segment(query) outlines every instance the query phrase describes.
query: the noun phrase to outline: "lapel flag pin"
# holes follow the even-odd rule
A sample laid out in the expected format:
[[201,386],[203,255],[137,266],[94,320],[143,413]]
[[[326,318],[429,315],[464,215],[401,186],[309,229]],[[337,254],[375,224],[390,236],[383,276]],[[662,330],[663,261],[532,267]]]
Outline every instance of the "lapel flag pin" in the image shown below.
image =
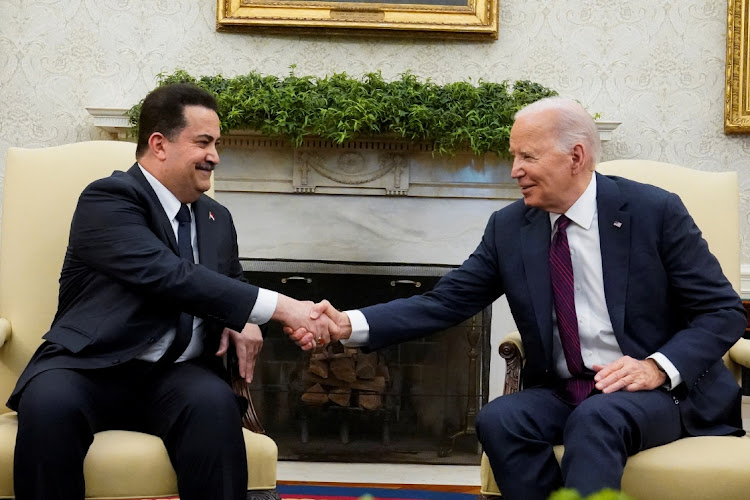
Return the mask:
[[619,221],[615,221],[613,225],[618,228],[620,228],[622,225],[623,224]]
[[213,221],[215,221],[215,218],[212,212],[210,210],[209,213],[209,219]]

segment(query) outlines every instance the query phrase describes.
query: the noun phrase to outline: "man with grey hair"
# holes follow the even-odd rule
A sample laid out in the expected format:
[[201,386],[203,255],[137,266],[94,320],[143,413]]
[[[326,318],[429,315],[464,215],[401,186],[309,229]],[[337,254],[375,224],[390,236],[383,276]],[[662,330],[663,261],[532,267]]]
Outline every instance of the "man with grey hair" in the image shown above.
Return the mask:
[[[524,198],[494,213],[475,252],[426,294],[341,313],[325,301],[315,306],[312,317],[324,312],[334,321],[332,338],[373,350],[444,329],[472,316],[505,293],[526,351],[522,391],[495,399],[482,408],[475,425],[504,499],[546,499],[557,488],[567,486],[586,496],[604,487],[619,489],[627,457],[641,450],[668,443],[686,435],[742,435],[740,412],[741,391],[720,358],[745,331],[745,313],[741,303],[679,197],[656,187],[594,173],[600,150],[598,134],[593,120],[576,101],[549,97],[518,111],[511,133],[512,176],[518,183]],[[553,455],[553,445],[566,444],[561,467]],[[293,337],[310,342],[302,329],[290,333]]]

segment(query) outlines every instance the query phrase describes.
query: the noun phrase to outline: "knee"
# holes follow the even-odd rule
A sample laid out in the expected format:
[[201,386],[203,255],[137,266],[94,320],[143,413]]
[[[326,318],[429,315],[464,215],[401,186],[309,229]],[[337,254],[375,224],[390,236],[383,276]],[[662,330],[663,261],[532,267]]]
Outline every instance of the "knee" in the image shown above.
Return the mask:
[[76,447],[73,443],[79,443],[86,449],[93,440],[94,426],[91,415],[87,411],[79,399],[67,399],[59,394],[33,391],[25,392],[20,399],[18,411],[18,432],[16,442],[26,446],[42,446],[52,454],[57,445],[61,443]]
[[184,405],[188,408],[191,415],[195,417],[204,416],[208,418],[225,422],[240,422],[242,408],[238,399],[229,386],[223,382],[208,389],[191,391],[185,395]]
[[476,419],[475,424],[477,435],[481,441],[482,437],[492,435],[496,436],[500,433],[506,432],[515,427],[513,423],[518,417],[517,412],[508,407],[503,396],[491,401],[481,409]]
[[597,435],[602,436],[614,433],[620,434],[623,429],[627,428],[627,423],[623,415],[610,405],[606,404],[603,398],[599,398],[593,397],[586,400],[579,405],[571,414],[566,423],[564,433],[564,442],[573,441],[575,437]]
[[59,432],[60,428],[68,423],[85,420],[85,402],[69,392],[57,390],[40,382],[36,383],[32,380],[21,395],[18,408],[20,427],[31,426],[45,428],[58,429],[54,432]]

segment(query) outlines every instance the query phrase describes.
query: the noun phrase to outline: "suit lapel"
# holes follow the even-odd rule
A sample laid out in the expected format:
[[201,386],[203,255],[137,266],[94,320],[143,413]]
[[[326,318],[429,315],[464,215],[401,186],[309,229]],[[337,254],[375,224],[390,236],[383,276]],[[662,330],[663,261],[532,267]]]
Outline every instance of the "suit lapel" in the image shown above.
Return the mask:
[[532,209],[527,212],[525,225],[521,228],[521,251],[530,295],[546,358],[550,360],[552,356],[552,301],[549,268],[549,252],[551,231],[548,212],[536,209]]
[[147,194],[151,203],[150,212],[155,232],[159,238],[167,243],[176,254],[179,254],[176,238],[171,223],[166,214],[155,192],[145,177],[136,163],[128,170],[128,174],[134,177]]
[[203,196],[192,204],[193,210],[195,217],[200,264],[214,271],[218,270],[217,255],[217,249],[213,242],[217,241],[217,226],[214,215],[209,209],[208,197]]
[[597,173],[597,204],[604,287],[606,301],[614,333],[621,346],[624,332],[625,305],[628,281],[631,233],[630,214],[624,210],[624,203],[617,184],[612,180]]

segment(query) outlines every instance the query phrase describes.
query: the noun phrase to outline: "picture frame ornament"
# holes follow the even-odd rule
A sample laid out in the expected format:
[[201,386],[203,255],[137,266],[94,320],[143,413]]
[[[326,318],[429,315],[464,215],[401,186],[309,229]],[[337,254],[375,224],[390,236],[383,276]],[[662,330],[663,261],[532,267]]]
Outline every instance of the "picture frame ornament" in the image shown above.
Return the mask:
[[303,0],[217,0],[217,31],[264,32],[268,33],[400,37],[451,38],[473,40],[496,40],[498,36],[498,0],[412,0],[385,0],[381,2],[372,2],[365,0],[344,1],[332,0],[325,1]]
[[725,95],[724,130],[726,134],[750,133],[750,64],[748,60],[750,53],[749,14],[750,0],[728,0],[726,52],[726,72]]

